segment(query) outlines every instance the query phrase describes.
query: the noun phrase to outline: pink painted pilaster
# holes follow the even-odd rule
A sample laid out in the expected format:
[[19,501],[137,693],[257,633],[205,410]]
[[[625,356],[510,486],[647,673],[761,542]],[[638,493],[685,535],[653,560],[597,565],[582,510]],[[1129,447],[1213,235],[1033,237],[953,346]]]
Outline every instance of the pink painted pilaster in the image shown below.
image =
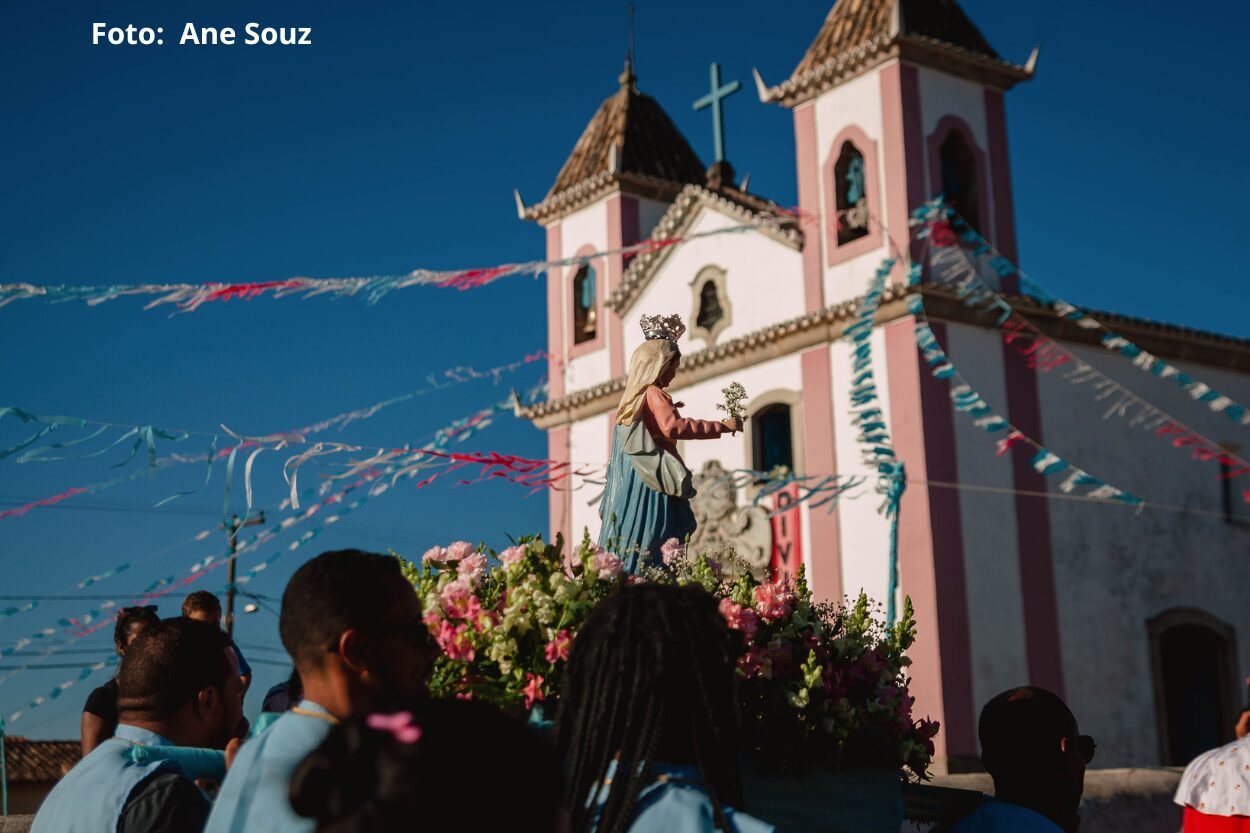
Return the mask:
[[[554,542],[557,533],[563,533],[566,543],[571,543],[572,517],[572,490],[548,490],[550,541]],[[548,459],[568,464],[571,459],[571,435],[570,428],[566,426],[548,430]]]
[[[794,110],[799,204],[804,241],[802,255],[805,307],[808,312],[817,312],[825,307],[823,280],[823,239],[821,222],[819,150],[814,105],[806,104]],[[803,389],[804,438],[803,474],[832,474],[838,471],[835,446],[830,348],[826,345],[801,355],[801,374]],[[811,540],[807,545],[811,566],[810,584],[817,598],[837,601],[843,596],[839,510],[835,507],[832,512],[821,510],[808,513]]]
[[[618,193],[608,199],[606,205],[608,250],[616,250],[637,241],[639,218],[638,199]],[[613,311],[607,310],[605,305],[605,321],[608,335],[609,365],[610,374],[614,378],[625,374],[625,361],[623,343],[623,328],[626,323]],[[624,258],[620,253],[607,256],[608,283],[606,295],[610,295],[620,284],[624,269]]]
[[[1019,262],[1014,217],[1012,187],[1008,150],[1004,97],[1002,91],[987,88],[984,95],[987,131],[989,146],[988,151],[993,190],[995,246],[1000,252],[1014,262]],[[1014,276],[1003,281],[1004,293],[1013,294],[1018,291],[1017,280]]]
[[[804,426],[804,474],[825,474],[838,472],[834,438],[831,350],[827,344],[801,354],[801,368]],[[807,546],[811,565],[809,582],[816,599],[839,601],[843,594],[839,515],[836,507],[830,513],[825,506],[809,512],[810,541]]]
[[[566,357],[564,351],[563,270],[557,266],[548,270],[547,279],[548,359],[548,399],[555,399],[564,395],[564,370]],[[547,249],[546,257],[550,261],[561,259],[561,227],[558,222],[546,227]]]
[[918,243],[912,241],[909,223],[910,212],[925,200],[923,140],[918,72],[914,66],[896,63],[880,71],[883,126],[883,156],[886,204],[883,216],[893,251],[910,251],[913,257],[919,257]]
[[[899,568],[901,590],[913,600],[918,637],[910,652],[911,693],[916,697],[915,714],[932,716],[943,724],[936,740],[938,756],[950,760],[967,760],[977,755],[976,714],[973,698],[971,648],[958,491],[926,485],[929,481],[956,483],[958,479],[953,414],[947,383],[932,378],[917,348],[913,331],[914,319],[907,317],[886,326],[885,338],[891,433],[896,453],[905,464],[909,483],[900,503]],[[939,340],[945,339],[945,325],[934,321],[932,327]]]

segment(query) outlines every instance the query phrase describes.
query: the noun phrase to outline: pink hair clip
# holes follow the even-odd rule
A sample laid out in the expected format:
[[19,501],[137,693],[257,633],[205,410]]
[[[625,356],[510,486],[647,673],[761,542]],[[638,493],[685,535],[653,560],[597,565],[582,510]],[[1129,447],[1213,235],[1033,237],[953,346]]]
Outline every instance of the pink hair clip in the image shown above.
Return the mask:
[[368,716],[366,722],[369,727],[381,731],[390,732],[400,743],[411,744],[416,743],[422,736],[422,728],[413,722],[413,714],[409,711],[401,711],[391,714],[376,713]]

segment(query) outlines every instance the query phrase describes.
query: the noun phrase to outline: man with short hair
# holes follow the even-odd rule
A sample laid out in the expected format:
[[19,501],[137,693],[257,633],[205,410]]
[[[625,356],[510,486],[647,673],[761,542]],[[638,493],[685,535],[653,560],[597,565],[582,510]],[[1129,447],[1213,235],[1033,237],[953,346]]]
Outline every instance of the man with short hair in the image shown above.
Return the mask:
[[100,744],[63,777],[42,804],[32,827],[32,833],[199,833],[209,813],[210,803],[177,763],[159,758],[136,764],[133,748],[170,746],[225,749],[242,714],[242,687],[235,658],[225,635],[217,628],[184,617],[151,624],[126,648],[117,677],[119,722],[114,736]]
[[433,658],[433,645],[416,592],[403,575],[397,558],[352,550],[325,552],[298,568],[283,593],[279,626],[281,638],[303,682],[303,700],[278,718],[263,733],[245,743],[226,778],[204,833],[297,833],[314,830],[314,821],[294,815],[289,802],[289,782],[296,765],[323,740],[332,725],[345,718],[371,713],[425,693],[427,673]]
[[[198,590],[189,594],[184,600],[182,606],[182,613],[185,617],[209,623],[221,629],[222,609],[220,601],[214,593],[204,590]],[[252,678],[252,670],[238,646],[231,637],[230,643],[237,657],[245,694],[249,688]]]
[[953,826],[951,833],[1075,833],[1080,823],[1079,810],[1086,765],[1094,758],[1094,739],[1080,734],[1076,718],[1059,696],[1039,687],[1027,686],[1008,690],[991,699],[982,710],[978,725],[982,763],[993,778],[996,797]]

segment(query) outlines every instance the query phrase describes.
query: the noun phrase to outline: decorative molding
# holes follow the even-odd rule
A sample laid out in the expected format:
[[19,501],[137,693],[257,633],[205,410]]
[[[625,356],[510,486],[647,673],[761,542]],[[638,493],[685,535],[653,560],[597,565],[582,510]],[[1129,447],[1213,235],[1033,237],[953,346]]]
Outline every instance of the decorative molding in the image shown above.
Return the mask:
[[[732,322],[732,303],[727,285],[727,273],[724,268],[714,265],[709,265],[702,268],[691,281],[692,297],[692,310],[688,319],[690,323],[689,332],[691,339],[697,338],[703,340],[708,348],[714,347],[717,338]],[[710,329],[698,325],[698,317],[702,307],[702,287],[709,281],[713,282],[722,312],[720,319],[716,321]]]
[[548,197],[536,204],[523,208],[522,218],[546,225],[590,204],[615,191],[620,190],[636,196],[669,202],[683,190],[683,184],[643,174],[604,171]]
[[791,109],[850,79],[866,72],[891,59],[907,60],[1005,90],[1032,78],[1033,73],[1028,67],[997,59],[928,37],[916,35],[894,35],[883,31],[861,44],[830,58],[814,68],[763,91],[759,99],[766,103],[774,102]]
[[[760,233],[796,250],[802,249],[804,238],[794,218],[770,213],[750,207],[722,193],[697,185],[686,185],[649,235],[652,241],[659,242],[682,236],[689,230],[703,207],[715,210],[743,224],[758,224]],[[662,246],[648,251],[642,251],[632,259],[624,273],[619,287],[611,293],[606,304],[622,318],[676,248],[672,246]],[[759,200],[760,208],[775,205],[766,201]]]
[[[856,317],[859,299],[853,299],[765,327],[711,348],[685,355],[673,384],[675,390],[754,364],[838,340]],[[1250,339],[1241,339],[1127,316],[1089,310],[1088,314],[1153,354],[1167,359],[1206,365],[1223,370],[1250,374]],[[517,410],[545,431],[614,409],[625,384],[623,375],[591,387]],[[1017,296],[1008,299],[1014,309],[1025,316],[1048,337],[1076,344],[1098,345],[1098,334],[1080,327],[1034,299]],[[967,309],[952,289],[924,284],[918,290],[925,296],[929,318],[989,329],[983,315]],[[887,287],[875,319],[878,326],[910,315],[904,299],[918,289],[898,283]]]

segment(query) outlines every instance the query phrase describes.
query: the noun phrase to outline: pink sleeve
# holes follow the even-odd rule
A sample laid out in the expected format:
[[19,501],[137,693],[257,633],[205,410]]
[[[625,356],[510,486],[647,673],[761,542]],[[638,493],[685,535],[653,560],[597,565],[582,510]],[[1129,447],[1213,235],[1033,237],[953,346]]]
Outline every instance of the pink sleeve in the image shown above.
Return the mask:
[[712,439],[718,437],[730,429],[719,421],[702,420],[680,417],[671,397],[660,388],[651,385],[646,392],[647,416],[648,427],[660,436],[672,440]]

